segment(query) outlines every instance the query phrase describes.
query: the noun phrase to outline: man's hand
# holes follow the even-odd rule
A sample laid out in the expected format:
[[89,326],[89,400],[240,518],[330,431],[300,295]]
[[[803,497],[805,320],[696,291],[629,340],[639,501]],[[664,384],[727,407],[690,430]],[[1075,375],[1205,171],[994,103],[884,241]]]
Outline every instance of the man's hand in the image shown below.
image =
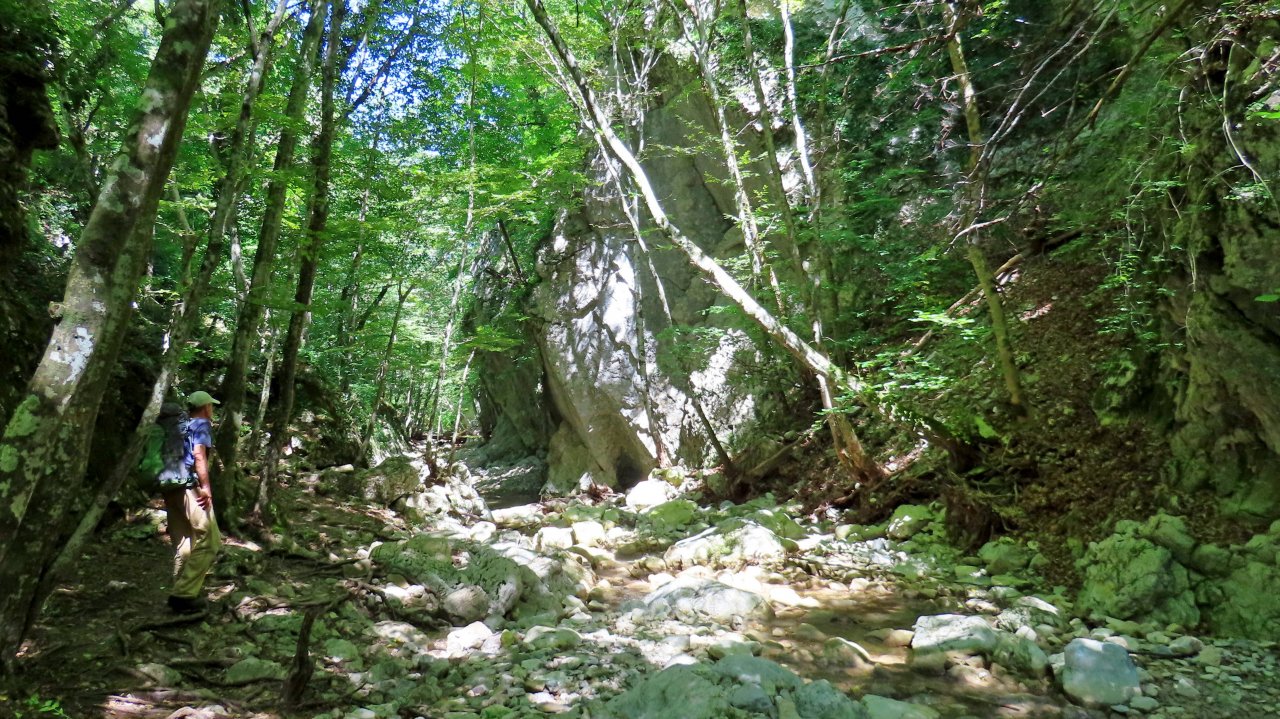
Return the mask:
[[207,511],[212,509],[213,504],[211,492],[209,488],[202,486],[197,486],[195,490],[197,497],[197,502],[201,508]]

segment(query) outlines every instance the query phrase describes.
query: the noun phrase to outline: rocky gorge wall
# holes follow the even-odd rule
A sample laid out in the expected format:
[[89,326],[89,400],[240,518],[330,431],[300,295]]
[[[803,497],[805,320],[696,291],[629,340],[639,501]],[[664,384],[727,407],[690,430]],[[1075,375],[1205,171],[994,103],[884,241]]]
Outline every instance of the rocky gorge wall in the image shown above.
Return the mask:
[[[633,195],[620,201],[612,170],[598,153],[588,167],[596,182],[582,193],[580,205],[564,210],[537,254],[537,283],[519,308],[526,316],[524,346],[507,352],[481,352],[479,380],[482,430],[493,439],[481,454],[482,461],[510,462],[535,455],[546,466],[546,491],[561,494],[594,484],[629,487],[662,463],[697,467],[719,463],[710,432],[734,453],[749,434],[779,417],[765,408],[775,405],[793,377],[762,354],[740,324],[720,312],[729,306],[678,252],[668,248],[643,216],[638,217],[651,252],[643,253],[624,203],[639,203]],[[673,61],[663,59],[651,80],[657,94],[629,141],[643,152],[643,164],[673,222],[707,251],[722,260],[744,255],[742,236],[731,219],[736,214],[729,172],[715,152],[691,153],[680,149],[707,143],[715,131],[714,110],[697,81]],[[496,315],[503,295],[482,281],[473,325]],[[759,137],[749,131],[743,142],[759,158]],[[757,178],[768,170],[761,160],[749,169]],[[785,138],[786,127],[774,128]]]

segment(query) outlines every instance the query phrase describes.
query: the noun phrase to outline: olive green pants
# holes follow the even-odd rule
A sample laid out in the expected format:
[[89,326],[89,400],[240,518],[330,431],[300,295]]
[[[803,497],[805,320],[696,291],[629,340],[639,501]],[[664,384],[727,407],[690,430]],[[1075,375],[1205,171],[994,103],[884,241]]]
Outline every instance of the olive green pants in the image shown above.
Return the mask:
[[168,520],[168,531],[174,547],[173,584],[171,595],[186,598],[194,598],[200,593],[205,579],[217,556],[221,542],[221,536],[212,509],[206,510],[200,506],[194,489],[168,491],[164,495]]

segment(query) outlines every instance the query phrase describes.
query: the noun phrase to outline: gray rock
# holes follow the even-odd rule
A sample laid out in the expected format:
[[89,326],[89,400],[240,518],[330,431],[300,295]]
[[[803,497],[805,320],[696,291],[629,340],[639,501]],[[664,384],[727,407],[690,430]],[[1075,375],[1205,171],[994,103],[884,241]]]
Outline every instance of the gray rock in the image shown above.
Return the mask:
[[741,684],[729,691],[727,698],[731,706],[753,713],[762,714],[770,714],[773,708],[773,703],[770,696],[758,685],[750,684]]
[[1084,583],[1078,596],[1078,609],[1094,617],[1138,618],[1164,624],[1177,623],[1186,626],[1197,625],[1200,620],[1187,569],[1177,561],[1171,551],[1141,536],[1141,525],[1131,521],[1121,521],[1116,524],[1116,533],[1101,542],[1091,543],[1085,557],[1078,563],[1084,574]]
[[465,627],[451,631],[446,638],[446,650],[450,656],[459,656],[470,650],[478,648],[495,633],[483,622],[473,622]]
[[574,534],[572,528],[552,527],[543,527],[534,535],[534,546],[540,550],[553,549],[565,549],[574,545]]
[[1143,696],[1137,696],[1132,699],[1129,704],[1130,708],[1144,712],[1150,712],[1156,710],[1160,705],[1159,701],[1153,697]]
[[713,580],[681,577],[662,586],[648,595],[642,601],[645,615],[651,618],[664,618],[671,616],[686,621],[706,619],[722,623],[730,623],[743,620],[772,618],[772,608],[765,598],[757,594],[729,586]]
[[1033,677],[1042,677],[1048,672],[1049,660],[1045,652],[1032,640],[1019,636],[1009,634],[1001,632],[999,636],[999,644],[991,656],[992,661],[1005,667]]
[[573,539],[575,544],[586,547],[595,547],[605,543],[607,532],[603,524],[597,521],[588,520],[574,523],[571,527]]
[[488,615],[490,604],[490,598],[483,588],[473,585],[464,585],[448,593],[442,602],[442,606],[449,615],[465,624],[481,619]]
[[1203,649],[1204,645],[1202,641],[1195,637],[1191,636],[1181,636],[1169,643],[1168,648],[1173,655],[1180,657],[1193,656],[1197,654]]
[[535,649],[563,650],[578,646],[582,641],[582,637],[575,631],[566,627],[533,626],[527,631],[524,638],[525,643]]
[[997,575],[1010,573],[1025,569],[1031,560],[1031,552],[1025,547],[1011,538],[1006,537],[986,543],[979,549],[978,556],[984,563],[990,575]]
[[739,654],[727,656],[713,665],[712,670],[719,675],[739,683],[743,683],[759,685],[772,695],[783,689],[796,689],[804,683],[794,672],[772,661],[753,656]]
[[831,666],[844,668],[853,667],[868,667],[874,665],[874,661],[865,648],[855,642],[839,637],[830,637],[823,645],[822,651],[824,661]]
[[786,555],[787,550],[781,539],[769,529],[756,523],[740,520],[730,520],[720,525],[678,542],[666,551],[664,558],[668,565],[674,568],[701,565],[716,567],[734,567],[744,563],[780,559]]
[[662,504],[674,499],[677,495],[677,490],[669,483],[660,479],[646,479],[633,486],[627,493],[625,503],[628,508],[634,510],[645,510]]
[[1125,704],[1132,698],[1140,694],[1140,680],[1137,669],[1127,651],[1117,645],[1092,639],[1078,638],[1070,642],[1064,650],[1065,662],[1062,679],[1063,690],[1072,700],[1089,707],[1100,707]]
[[360,659],[361,655],[360,651],[356,644],[348,640],[337,638],[333,638],[325,641],[324,646],[325,655],[338,661],[349,662]]
[[948,614],[919,617],[914,626],[911,648],[916,652],[957,651],[973,654],[988,654],[994,651],[999,644],[999,636],[983,618],[975,616]]

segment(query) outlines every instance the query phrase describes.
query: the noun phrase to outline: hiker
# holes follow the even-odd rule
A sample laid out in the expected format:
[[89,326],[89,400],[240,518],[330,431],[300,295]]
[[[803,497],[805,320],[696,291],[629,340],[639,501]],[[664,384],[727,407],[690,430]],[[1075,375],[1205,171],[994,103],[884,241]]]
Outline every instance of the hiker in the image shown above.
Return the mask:
[[[205,578],[214,563],[221,541],[220,533],[214,515],[209,475],[213,405],[220,403],[206,391],[195,391],[188,397],[189,419],[180,423],[183,447],[177,482],[162,483],[170,537],[174,547],[173,584],[167,604],[174,612],[184,613],[203,611],[205,602],[201,594]],[[162,413],[161,424],[166,419]]]

